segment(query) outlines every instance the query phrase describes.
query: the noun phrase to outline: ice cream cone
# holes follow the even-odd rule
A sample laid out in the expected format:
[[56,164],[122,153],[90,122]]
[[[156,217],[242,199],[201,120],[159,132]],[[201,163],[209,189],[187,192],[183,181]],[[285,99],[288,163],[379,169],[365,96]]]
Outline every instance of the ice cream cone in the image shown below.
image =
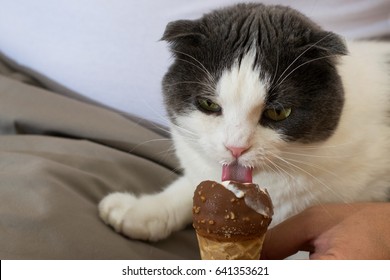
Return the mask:
[[206,260],[258,260],[260,257],[262,246],[264,240],[264,236],[259,237],[254,239],[239,241],[218,241],[206,238],[198,234],[197,233],[197,237],[200,251],[201,259]]
[[273,209],[271,200],[267,192],[255,184],[243,184],[236,182],[228,182],[223,185],[213,181],[204,181],[197,188],[194,194],[193,219],[193,225],[196,231],[200,250],[201,258],[205,260],[228,260],[239,259],[254,260],[260,258],[262,246],[267,229],[272,219]]

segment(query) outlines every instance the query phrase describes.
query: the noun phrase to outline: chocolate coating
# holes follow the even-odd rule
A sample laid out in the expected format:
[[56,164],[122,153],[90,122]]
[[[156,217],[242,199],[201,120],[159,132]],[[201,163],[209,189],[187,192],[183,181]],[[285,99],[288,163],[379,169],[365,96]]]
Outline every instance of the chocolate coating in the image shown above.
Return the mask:
[[199,235],[212,239],[220,241],[231,241],[252,239],[265,233],[272,219],[273,212],[273,208],[271,200],[267,192],[261,189],[255,184],[243,184],[236,182],[230,182],[227,187],[214,181],[204,181],[199,184],[194,193],[193,204],[193,225]]

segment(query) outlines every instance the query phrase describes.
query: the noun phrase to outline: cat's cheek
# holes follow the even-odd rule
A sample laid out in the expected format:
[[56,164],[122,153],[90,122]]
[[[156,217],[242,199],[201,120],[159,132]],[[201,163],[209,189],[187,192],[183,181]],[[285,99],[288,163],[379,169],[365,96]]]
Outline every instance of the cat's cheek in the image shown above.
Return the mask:
[[203,150],[205,156],[209,158],[213,161],[217,161],[218,162],[223,163],[231,161],[230,157],[231,157],[229,152],[228,151],[222,143],[222,142],[217,140],[219,137],[216,135],[207,135],[209,136],[203,138],[200,142],[200,146]]
[[210,158],[214,161],[219,161],[222,157],[226,157],[227,150],[223,145],[222,139],[223,133],[221,130],[220,120],[218,117],[207,115],[198,111],[193,111],[191,113],[177,117],[177,125],[175,129],[187,143],[196,148],[196,151],[206,158]]

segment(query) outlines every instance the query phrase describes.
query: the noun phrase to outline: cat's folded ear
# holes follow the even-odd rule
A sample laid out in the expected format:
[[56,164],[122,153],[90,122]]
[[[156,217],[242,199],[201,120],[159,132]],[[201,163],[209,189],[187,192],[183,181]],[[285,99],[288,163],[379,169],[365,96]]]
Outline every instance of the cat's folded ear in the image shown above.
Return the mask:
[[319,51],[324,55],[331,56],[344,55],[348,54],[348,51],[344,40],[338,35],[332,32],[323,31],[316,34],[315,35],[312,39],[312,43],[311,44],[315,49]]
[[161,39],[162,40],[172,43],[176,43],[189,44],[196,45],[196,43],[201,41],[205,36],[205,35],[201,28],[199,21],[195,20],[196,21],[186,20],[177,20],[179,21],[169,22]]

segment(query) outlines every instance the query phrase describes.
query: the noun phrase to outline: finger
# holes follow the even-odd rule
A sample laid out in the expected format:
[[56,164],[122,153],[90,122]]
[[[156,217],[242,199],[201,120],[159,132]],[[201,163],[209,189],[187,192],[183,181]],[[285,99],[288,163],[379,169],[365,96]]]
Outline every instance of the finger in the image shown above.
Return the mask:
[[311,254],[310,256],[310,260],[338,260],[341,258],[334,256],[336,255],[330,254]]
[[311,207],[281,223],[268,231],[263,245],[262,256],[263,259],[283,259],[294,254],[299,251],[305,251],[314,252],[313,240],[323,232],[339,222],[351,211],[349,206],[329,204]]
[[283,259],[294,254],[300,250],[309,250],[310,239],[305,229],[305,220],[303,214],[299,214],[278,225],[271,229],[267,232],[262,251],[262,259]]

